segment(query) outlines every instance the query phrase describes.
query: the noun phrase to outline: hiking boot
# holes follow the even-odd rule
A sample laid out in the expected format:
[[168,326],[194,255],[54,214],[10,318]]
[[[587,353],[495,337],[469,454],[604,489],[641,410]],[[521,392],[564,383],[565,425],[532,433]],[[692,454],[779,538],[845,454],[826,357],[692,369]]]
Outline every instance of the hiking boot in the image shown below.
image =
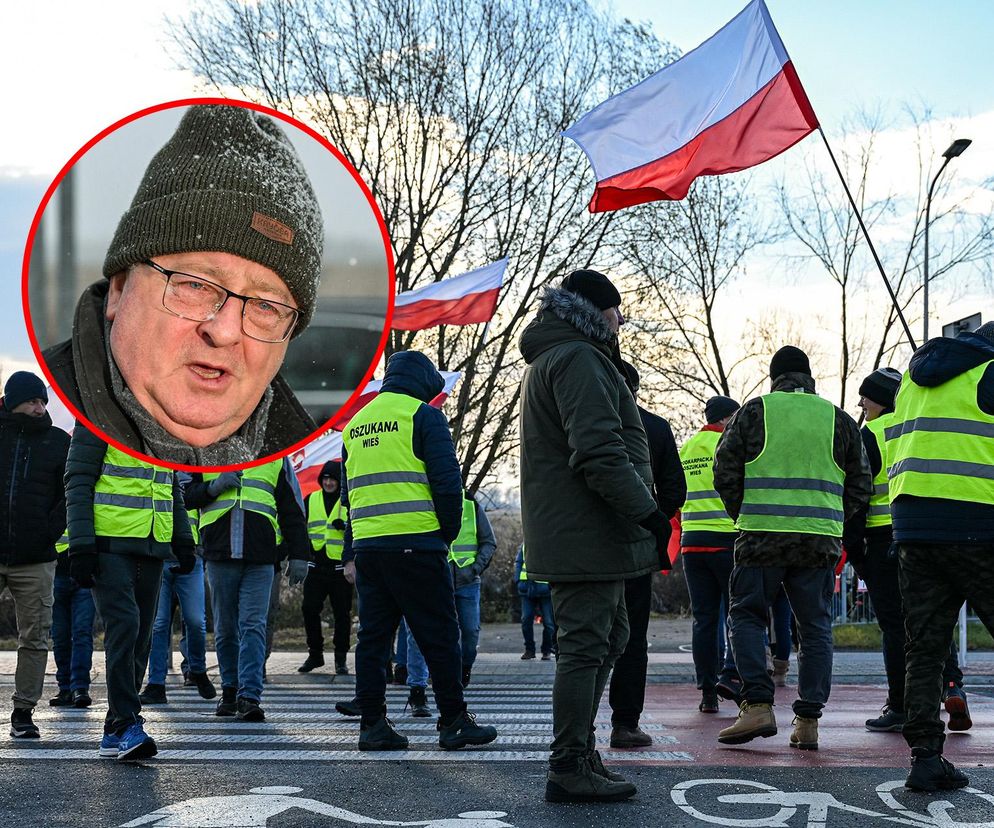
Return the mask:
[[221,717],[234,717],[237,712],[237,688],[233,687],[222,687],[222,697],[216,706],[215,715]]
[[652,738],[637,726],[631,727],[619,725],[613,727],[611,732],[610,743],[610,747],[624,749],[650,746],[652,743]]
[[867,731],[874,732],[902,732],[905,721],[905,716],[902,712],[895,710],[886,704],[882,709],[879,717],[865,721],[865,727]]
[[336,702],[335,706],[335,710],[342,715],[352,718],[357,718],[361,716],[361,709],[358,703],[354,698],[350,701],[342,702]]
[[536,655],[535,650],[525,650],[525,652],[521,655],[520,660],[531,660],[535,659]]
[[912,751],[912,767],[905,784],[908,789],[926,792],[963,788],[969,784],[968,777],[962,772],[958,770],[939,753],[925,748],[915,747]]
[[719,711],[719,702],[717,693],[713,692],[703,691],[702,700],[699,705],[699,712],[709,714],[717,714]]
[[217,693],[216,689],[206,672],[192,672],[188,674],[192,683],[196,688],[201,698],[206,699],[212,699],[216,697]]
[[439,745],[446,750],[454,750],[470,745],[480,745],[487,744],[495,740],[497,736],[497,729],[492,726],[481,726],[476,724],[475,715],[465,709],[446,726],[440,716],[437,725],[439,733]]
[[734,745],[746,743],[757,737],[769,737],[777,734],[777,727],[771,703],[752,703],[743,701],[740,706],[739,714],[734,724],[720,731],[718,737],[719,743]]
[[628,800],[637,793],[637,788],[631,782],[611,780],[595,772],[587,756],[583,756],[578,762],[575,769],[566,771],[549,769],[545,797],[546,801],[558,803],[612,802]]
[[239,720],[247,722],[261,722],[265,721],[265,714],[263,710],[260,706],[258,700],[246,697],[239,697],[237,701],[236,716]]
[[56,695],[49,700],[49,705],[53,707],[73,706],[73,691],[67,689],[63,690],[60,689]]
[[92,699],[87,690],[82,689],[79,689],[72,691],[73,706],[79,709],[88,708],[92,703]]
[[943,692],[942,701],[949,718],[947,726],[950,731],[966,731],[972,727],[972,720],[970,715],[965,692],[953,682],[949,682]]
[[[396,665],[393,671],[393,676],[392,683],[401,686],[406,686],[408,674],[407,667],[404,665]],[[391,680],[388,675],[387,684],[391,683]]]
[[164,684],[150,684],[146,685],[145,689],[139,694],[139,699],[143,705],[149,705],[164,704],[168,703]]
[[359,751],[374,751],[407,750],[409,742],[407,738],[394,729],[390,720],[384,716],[373,724],[367,726],[361,725],[358,746]]
[[472,668],[464,666],[462,670],[462,686],[464,689],[468,687],[471,680],[471,676]]
[[153,739],[144,730],[143,721],[140,717],[137,722],[128,726],[120,737],[117,756],[117,761],[136,761],[149,758],[157,754],[157,747]]
[[11,716],[11,722],[10,735],[15,738],[40,738],[40,733],[38,727],[33,723],[32,716],[32,710],[28,708],[18,708],[14,707]]
[[611,771],[606,768],[598,751],[595,749],[587,752],[585,757],[594,773],[614,782],[626,782],[627,780],[620,774]]
[[818,750],[818,720],[815,718],[796,716],[792,722],[794,729],[790,737],[789,742],[790,747],[805,750]]
[[776,687],[786,687],[787,683],[786,679],[789,669],[789,659],[781,659],[773,658],[773,670],[772,674],[773,682]]
[[315,669],[315,668],[324,666],[325,662],[322,654],[309,653],[306,659],[298,669],[297,672],[302,673],[308,673]]
[[741,705],[741,683],[732,679],[719,679],[715,687],[716,694],[721,698],[733,702],[737,705]]
[[410,689],[409,697],[405,706],[405,710],[410,707],[412,716],[418,718],[430,718],[432,715],[427,703],[426,694],[426,688],[413,685]]
[[348,675],[349,673],[347,665],[347,658],[345,654],[336,653],[335,658],[335,675]]

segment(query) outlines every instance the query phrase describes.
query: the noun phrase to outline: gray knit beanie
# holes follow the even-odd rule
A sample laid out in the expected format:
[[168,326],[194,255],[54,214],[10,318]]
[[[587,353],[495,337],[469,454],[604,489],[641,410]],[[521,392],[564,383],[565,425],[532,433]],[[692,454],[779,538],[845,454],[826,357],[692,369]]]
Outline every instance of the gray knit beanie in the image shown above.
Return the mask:
[[323,223],[320,208],[307,175],[291,143],[273,119],[240,105],[191,105],[173,135],[150,162],[128,211],[122,216],[102,267],[107,278],[141,261],[161,255],[188,252],[225,252],[243,257],[275,271],[287,285],[301,312],[293,336],[303,331],[312,317],[321,270]]

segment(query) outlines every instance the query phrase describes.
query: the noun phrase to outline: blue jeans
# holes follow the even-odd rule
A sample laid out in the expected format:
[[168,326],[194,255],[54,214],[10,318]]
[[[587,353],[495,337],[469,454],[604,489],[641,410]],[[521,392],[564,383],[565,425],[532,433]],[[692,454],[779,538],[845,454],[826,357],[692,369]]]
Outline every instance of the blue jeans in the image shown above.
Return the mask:
[[456,611],[459,624],[463,669],[472,668],[476,658],[480,633],[480,591],[481,585],[479,581],[459,587],[454,591]]
[[396,635],[396,649],[394,657],[394,661],[397,666],[407,666],[407,626],[403,618],[401,618]]
[[525,651],[535,653],[535,643],[533,627],[535,615],[541,616],[543,628],[542,643],[541,651],[543,655],[551,654],[553,650],[555,634],[555,625],[553,605],[551,593],[547,595],[533,598],[525,595],[521,595],[521,620]]
[[53,652],[57,668],[56,675],[59,690],[89,690],[92,663],[95,605],[90,590],[77,587],[68,576],[56,576],[54,580],[54,594],[53,619],[51,632]]
[[721,672],[724,678],[727,674],[725,668],[726,649],[724,645],[724,608],[728,602],[728,584],[733,564],[731,549],[720,551],[683,553],[684,570],[693,614],[692,648],[697,684],[697,688],[706,693],[713,692]]
[[781,589],[771,607],[772,623],[775,641],[771,645],[774,658],[785,661],[789,659],[792,647],[791,635],[793,612],[785,590]]
[[148,673],[148,684],[165,684],[168,657],[171,643],[172,598],[174,591],[178,598],[183,621],[186,644],[183,654],[191,673],[206,673],[206,623],[203,561],[199,558],[190,574],[180,575],[172,572],[168,566],[164,567],[158,602],[157,614],[154,622]]
[[266,649],[267,618],[275,571],[272,564],[252,564],[237,560],[208,560],[206,567],[211,590],[215,637],[215,648],[223,687],[237,688],[237,696],[257,701],[261,700]]
[[407,687],[427,687],[429,672],[425,659],[409,627],[402,621],[406,634],[406,664],[408,672]]

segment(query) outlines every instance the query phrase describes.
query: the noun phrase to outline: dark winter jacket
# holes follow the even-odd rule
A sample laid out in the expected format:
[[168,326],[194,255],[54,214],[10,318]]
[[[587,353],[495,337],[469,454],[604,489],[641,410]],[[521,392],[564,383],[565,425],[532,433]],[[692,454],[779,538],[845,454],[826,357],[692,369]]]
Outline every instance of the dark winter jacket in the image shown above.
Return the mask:
[[538,314],[521,335],[520,349],[528,366],[522,379],[520,413],[520,476],[522,515],[529,578],[553,581],[594,581],[633,578],[659,568],[655,537],[638,523],[656,512],[649,444],[637,407],[621,372],[616,338],[600,311],[585,298],[564,290],[547,288]]
[[686,500],[687,486],[678,448],[670,426],[667,420],[638,406],[639,414],[647,435],[653,476],[653,492],[660,509],[668,519],[673,517]]
[[[448,551],[448,546],[459,534],[462,519],[463,481],[447,421],[443,413],[427,404],[444,389],[444,381],[429,359],[420,352],[397,352],[389,358],[381,391],[403,394],[423,402],[413,416],[413,452],[425,465],[435,513],[440,525],[439,531],[353,540],[350,525],[346,532],[343,561],[352,560],[356,551],[410,549],[416,551]],[[347,454],[343,447],[342,468],[342,501],[348,507]]]
[[10,412],[0,403],[0,523],[0,564],[6,566],[50,562],[56,559],[55,543],[61,536],[66,524],[64,479],[66,459],[69,447],[69,435],[53,425],[48,412],[39,417]]
[[[727,512],[733,520],[738,518],[744,495],[745,464],[757,458],[765,445],[764,405],[761,398],[754,398],[745,404],[726,426],[715,452],[714,473],[715,488],[721,497]],[[734,549],[735,563],[744,566],[775,566],[816,567],[835,566],[841,554],[841,539],[804,533],[743,531],[738,534]],[[843,511],[847,519],[866,507],[872,492],[872,478],[857,424],[847,413],[836,407],[834,428],[833,453],[835,461],[844,473]],[[790,392],[800,388],[809,393],[815,393],[815,381],[805,373],[785,373],[773,382],[771,390]]]
[[476,559],[472,566],[461,568],[450,562],[453,578],[454,588],[458,589],[471,584],[480,582],[482,573],[487,569],[496,550],[496,540],[494,532],[484,509],[475,499],[471,497],[475,506],[478,549]]
[[141,452],[172,462],[203,466],[226,465],[277,453],[306,438],[317,428],[314,421],[301,405],[286,382],[277,374],[270,386],[272,393],[261,450],[251,458],[217,456],[217,448],[183,448],[183,456],[167,457],[166,453],[149,449],[137,423],[126,412],[114,394],[105,335],[104,306],[109,283],[103,279],[88,288],[77,305],[73,327],[73,338],[44,350],[43,357],[56,383],[76,409],[114,439]]
[[[311,547],[301,502],[297,497],[293,484],[287,476],[294,474],[285,460],[282,472],[278,477],[275,495],[277,518],[282,536],[282,543],[277,545],[275,532],[268,518],[256,512],[234,507],[212,523],[200,530],[204,559],[208,561],[239,560],[253,564],[275,564],[285,558],[311,560]],[[194,474],[185,491],[187,506],[192,509],[202,509],[218,498],[208,491],[208,483],[201,474]]]
[[189,517],[184,504],[182,488],[174,472],[172,486],[173,508],[173,533],[171,542],[159,542],[150,534],[144,539],[97,536],[94,529],[94,497],[95,487],[102,474],[107,445],[77,421],[70,441],[65,476],[65,485],[70,555],[97,552],[151,557],[163,560],[173,557],[172,548],[186,548],[192,551],[194,546]]
[[[893,500],[891,507],[894,537],[897,542],[952,544],[990,544],[994,538],[994,505],[938,498],[915,497],[904,495]],[[962,333],[955,339],[939,338],[931,340],[916,351],[911,360],[909,370],[911,381],[922,387],[939,388],[947,381],[994,359],[994,346],[986,339],[971,333]],[[994,414],[994,366],[988,366],[977,387],[977,405],[986,414]]]

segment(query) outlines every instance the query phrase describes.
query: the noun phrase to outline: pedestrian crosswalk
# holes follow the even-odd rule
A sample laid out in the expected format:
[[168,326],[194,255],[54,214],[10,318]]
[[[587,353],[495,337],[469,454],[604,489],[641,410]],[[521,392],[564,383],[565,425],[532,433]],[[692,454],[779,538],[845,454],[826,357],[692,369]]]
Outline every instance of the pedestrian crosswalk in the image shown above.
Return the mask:
[[[250,723],[214,716],[215,702],[202,700],[193,688],[168,687],[169,704],[146,707],[146,731],[155,738],[160,750],[156,761],[310,762],[361,761],[469,762],[547,761],[552,732],[551,686],[547,684],[484,684],[466,689],[467,704],[483,724],[497,725],[499,738],[485,747],[450,752],[438,748],[435,719],[413,718],[405,707],[407,688],[389,686],[387,694],[388,713],[396,728],[410,739],[410,750],[399,752],[358,752],[357,745],[359,722],[336,713],[335,702],[351,700],[355,687],[350,683],[312,685],[274,682],[267,685],[262,701],[267,716],[264,723]],[[43,737],[39,740],[22,741],[11,739],[0,748],[0,760],[57,760],[100,761],[97,750],[107,705],[99,688],[94,686],[95,704],[87,710],[38,706],[34,717]],[[641,727],[653,736],[654,746],[637,752],[601,750],[605,760],[616,762],[686,762],[694,759],[663,726],[647,715]],[[602,711],[597,725],[604,743],[610,728],[609,712]]]

